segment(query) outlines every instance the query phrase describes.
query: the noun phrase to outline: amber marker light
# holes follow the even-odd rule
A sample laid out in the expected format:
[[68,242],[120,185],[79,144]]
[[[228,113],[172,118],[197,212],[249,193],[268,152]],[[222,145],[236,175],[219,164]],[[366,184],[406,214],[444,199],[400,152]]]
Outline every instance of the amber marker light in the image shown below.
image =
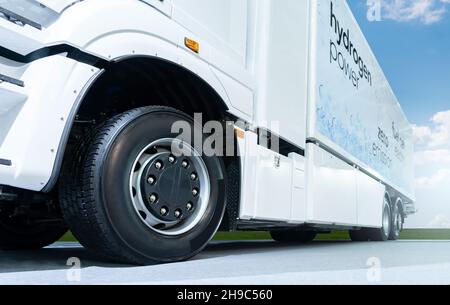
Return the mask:
[[187,38],[185,38],[185,46],[192,51],[196,53],[199,53],[200,49],[200,46],[198,42],[194,40]]

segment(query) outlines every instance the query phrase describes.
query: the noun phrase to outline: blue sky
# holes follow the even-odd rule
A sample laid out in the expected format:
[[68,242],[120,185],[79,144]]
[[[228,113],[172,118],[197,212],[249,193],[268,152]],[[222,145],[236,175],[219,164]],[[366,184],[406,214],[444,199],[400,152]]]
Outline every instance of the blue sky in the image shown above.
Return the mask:
[[[418,214],[408,219],[407,226],[415,227],[450,228],[450,61],[450,0],[347,0],[401,104],[410,121],[414,125],[415,147],[416,191]],[[367,2],[377,2],[381,8],[381,21],[371,23],[367,17]]]
[[[365,0],[347,0],[351,7],[361,27],[407,115],[412,123],[421,124],[426,124],[435,113],[450,109],[450,6],[446,8],[447,12],[443,15],[441,19],[430,24],[425,23],[419,18],[408,20],[383,20],[379,22],[369,22],[366,17],[367,5]],[[444,2],[435,6],[446,6]],[[420,0],[413,0],[413,2],[420,2]]]

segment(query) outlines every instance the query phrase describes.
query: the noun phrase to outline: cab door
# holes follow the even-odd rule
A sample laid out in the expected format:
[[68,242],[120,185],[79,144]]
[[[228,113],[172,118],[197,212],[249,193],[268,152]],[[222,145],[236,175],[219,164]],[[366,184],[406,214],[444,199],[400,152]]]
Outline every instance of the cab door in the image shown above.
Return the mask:
[[[172,18],[177,22],[185,27],[211,46],[214,59],[214,65],[218,65],[231,63],[244,70],[246,61],[247,45],[248,4],[248,0],[173,0],[173,13]],[[231,75],[238,79],[243,78],[239,75]]]
[[[303,0],[269,0],[267,1],[258,1],[258,12],[255,66],[254,76],[257,84],[256,101],[256,119],[261,127],[271,131],[299,147],[305,148],[307,119],[306,112],[307,101],[308,57],[308,50],[309,32],[308,23],[309,1]],[[279,123],[278,130],[272,130],[273,121]]]

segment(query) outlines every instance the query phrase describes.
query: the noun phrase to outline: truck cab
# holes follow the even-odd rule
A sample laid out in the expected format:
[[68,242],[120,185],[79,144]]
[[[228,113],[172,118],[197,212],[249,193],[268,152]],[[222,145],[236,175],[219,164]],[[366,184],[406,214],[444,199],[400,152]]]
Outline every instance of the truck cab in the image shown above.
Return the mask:
[[118,0],[99,1],[23,0],[1,0],[0,5],[0,186],[0,249],[36,249],[56,241],[69,229],[85,247],[115,261],[140,264],[185,260],[199,253],[219,230],[269,230],[278,242],[309,242],[319,233],[339,229],[348,230],[355,241],[394,240],[398,238],[406,217],[415,212],[412,157],[412,129],[369,46],[344,0]]

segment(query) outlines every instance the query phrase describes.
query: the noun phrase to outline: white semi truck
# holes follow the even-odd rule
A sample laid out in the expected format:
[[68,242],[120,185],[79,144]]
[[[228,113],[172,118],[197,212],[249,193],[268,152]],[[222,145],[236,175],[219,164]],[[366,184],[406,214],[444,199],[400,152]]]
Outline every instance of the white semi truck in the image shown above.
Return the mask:
[[[337,230],[348,230],[353,241],[382,241],[398,239],[406,217],[414,212],[412,129],[346,2],[341,0],[0,0],[0,249],[38,249],[56,241],[69,229],[85,247],[115,261],[144,264],[185,260],[199,253],[218,231],[256,230],[270,231],[274,240],[281,242],[310,242],[317,234]],[[208,142],[216,153],[207,155],[202,149]],[[200,115],[206,124],[194,119]],[[220,135],[220,129],[231,131]]]

